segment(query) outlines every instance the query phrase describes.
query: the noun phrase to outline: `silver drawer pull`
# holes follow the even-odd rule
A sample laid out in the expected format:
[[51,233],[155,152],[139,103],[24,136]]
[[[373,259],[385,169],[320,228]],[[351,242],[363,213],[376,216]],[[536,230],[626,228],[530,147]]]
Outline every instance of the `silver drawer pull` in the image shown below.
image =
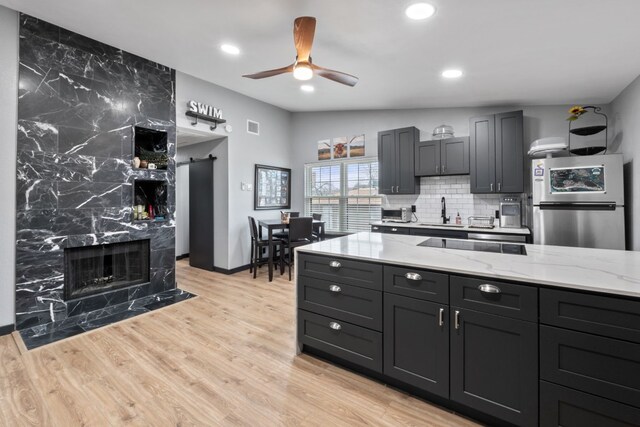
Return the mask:
[[438,324],[439,326],[443,326],[444,324],[444,308],[440,308],[439,311],[439,319]]
[[498,294],[502,292],[501,291],[500,288],[494,285],[488,284],[482,284],[478,286],[478,290],[479,290],[484,293]]
[[405,274],[405,278],[409,280],[418,281],[422,280],[422,276],[421,275],[417,273],[410,272]]
[[392,228],[391,230],[392,232],[396,232],[399,230],[396,228]]
[[379,227],[373,227],[373,230],[379,230]]
[[341,287],[336,285],[331,285],[329,288],[330,291],[336,293],[342,292],[341,291]]
[[329,264],[330,267],[333,268],[337,268],[335,269],[341,268],[341,263],[337,261],[331,261]]
[[341,325],[339,323],[335,322],[330,322],[329,325],[330,328],[334,330],[341,330]]

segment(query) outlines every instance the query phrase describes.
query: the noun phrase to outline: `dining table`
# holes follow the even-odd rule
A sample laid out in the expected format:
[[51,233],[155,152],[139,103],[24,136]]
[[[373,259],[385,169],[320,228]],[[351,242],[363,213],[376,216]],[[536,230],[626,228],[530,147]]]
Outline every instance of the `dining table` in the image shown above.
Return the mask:
[[[274,249],[273,230],[284,230],[288,229],[289,225],[288,223],[283,223],[281,219],[264,219],[258,220],[259,230],[259,236],[262,240],[263,234],[263,229],[267,230],[268,244],[268,269],[269,281],[273,281],[273,253]],[[325,233],[325,221],[313,219],[313,230],[317,233],[321,240],[324,239]]]

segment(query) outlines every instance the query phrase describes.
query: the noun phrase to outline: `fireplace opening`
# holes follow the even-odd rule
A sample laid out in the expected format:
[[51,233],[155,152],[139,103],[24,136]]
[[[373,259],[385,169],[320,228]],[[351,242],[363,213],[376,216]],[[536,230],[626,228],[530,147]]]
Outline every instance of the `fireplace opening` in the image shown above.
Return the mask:
[[65,249],[64,255],[65,261],[65,281],[64,288],[65,300],[75,299],[120,288],[149,282],[150,274],[149,262],[150,252],[150,239],[135,241]]

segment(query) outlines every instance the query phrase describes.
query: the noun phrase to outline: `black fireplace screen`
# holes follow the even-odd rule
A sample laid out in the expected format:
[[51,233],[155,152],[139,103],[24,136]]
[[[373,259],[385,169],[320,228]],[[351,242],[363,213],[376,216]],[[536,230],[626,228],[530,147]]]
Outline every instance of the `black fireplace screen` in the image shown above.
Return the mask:
[[65,249],[65,300],[74,299],[123,287],[149,282],[150,271],[149,262],[150,240],[139,240],[135,241]]

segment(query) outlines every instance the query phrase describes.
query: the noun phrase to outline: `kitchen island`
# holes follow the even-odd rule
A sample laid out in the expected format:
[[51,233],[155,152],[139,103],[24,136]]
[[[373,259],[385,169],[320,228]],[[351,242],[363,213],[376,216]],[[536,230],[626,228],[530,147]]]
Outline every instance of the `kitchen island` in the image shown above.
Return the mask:
[[450,239],[446,248],[418,246],[431,238],[440,247],[442,239],[418,236],[371,233],[360,233],[299,248],[297,255],[298,348],[360,372],[487,423],[499,425],[640,425],[640,252],[530,245],[521,245],[527,255],[451,249],[466,241]]

